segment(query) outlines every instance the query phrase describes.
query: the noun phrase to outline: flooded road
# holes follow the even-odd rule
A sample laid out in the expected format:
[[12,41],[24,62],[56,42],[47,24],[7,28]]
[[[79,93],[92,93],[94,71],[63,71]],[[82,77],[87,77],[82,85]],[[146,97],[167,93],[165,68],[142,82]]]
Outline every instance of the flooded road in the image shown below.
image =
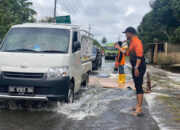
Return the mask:
[[[100,129],[109,130],[158,130],[159,128],[160,121],[154,120],[157,115],[151,106],[155,104],[152,99],[156,99],[151,95],[147,96],[148,102],[144,101],[144,105],[143,105],[145,116],[140,118],[136,117],[130,115],[128,109],[134,106],[136,101],[135,92],[130,90],[120,89],[106,89],[99,86],[90,86],[81,89],[76,95],[75,103],[72,104],[58,103],[22,102],[0,102],[0,129],[3,130],[62,130],[71,130],[75,129],[79,130],[92,130],[90,129],[97,130],[95,129],[102,130]],[[117,74],[113,72],[114,62],[112,61],[104,61],[102,68],[98,71],[92,73],[91,76],[94,76],[108,78],[117,78]],[[132,80],[129,66],[126,66],[127,81]],[[158,74],[153,74],[154,78]],[[158,92],[158,88],[157,90],[156,95]],[[157,107],[157,112],[159,109]]]

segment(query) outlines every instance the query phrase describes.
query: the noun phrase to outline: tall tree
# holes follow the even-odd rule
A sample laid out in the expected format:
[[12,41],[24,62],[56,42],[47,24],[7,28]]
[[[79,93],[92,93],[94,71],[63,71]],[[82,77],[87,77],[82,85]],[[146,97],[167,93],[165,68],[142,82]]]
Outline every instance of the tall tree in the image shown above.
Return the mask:
[[169,41],[172,43],[180,43],[180,41],[178,37],[179,35],[179,29],[178,29],[180,26],[180,1],[178,0],[153,0],[150,5],[152,9],[152,11],[146,14],[143,19],[141,23],[138,28],[139,34],[141,37],[144,43],[153,42],[153,39],[157,37],[160,41]]
[[104,44],[108,43],[107,42],[107,41],[106,37],[103,37],[101,42]]
[[94,45],[98,47],[102,48],[101,44],[95,39],[93,41],[93,45]]
[[34,17],[34,16],[36,13],[31,7],[33,3],[28,0],[0,0],[0,37],[3,38],[9,29],[12,25],[24,23],[30,22],[34,22],[37,20]]

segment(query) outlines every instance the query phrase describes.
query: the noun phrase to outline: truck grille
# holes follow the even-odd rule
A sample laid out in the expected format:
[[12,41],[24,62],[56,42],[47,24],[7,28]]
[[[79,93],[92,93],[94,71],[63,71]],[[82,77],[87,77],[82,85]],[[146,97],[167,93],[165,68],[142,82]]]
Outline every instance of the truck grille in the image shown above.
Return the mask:
[[35,94],[41,94],[39,95],[44,94],[50,94],[50,87],[36,87],[34,88]]
[[43,78],[43,73],[26,73],[12,72],[3,72],[4,77],[17,78],[31,78],[38,79]]
[[8,86],[2,85],[0,85],[0,93],[7,93],[8,91]]

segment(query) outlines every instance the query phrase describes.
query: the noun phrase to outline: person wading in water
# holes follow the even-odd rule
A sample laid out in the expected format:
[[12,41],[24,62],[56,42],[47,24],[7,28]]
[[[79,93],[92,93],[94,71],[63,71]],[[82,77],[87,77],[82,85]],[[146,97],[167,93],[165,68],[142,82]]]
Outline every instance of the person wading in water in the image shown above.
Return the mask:
[[135,112],[131,113],[132,115],[137,116],[143,116],[142,109],[143,98],[143,94],[144,92],[142,87],[144,75],[146,70],[146,65],[144,56],[143,51],[143,45],[140,39],[136,36],[137,32],[134,27],[129,27],[122,33],[126,33],[126,36],[127,38],[130,42],[129,49],[126,51],[123,49],[117,44],[114,46],[121,52],[126,54],[126,56],[130,56],[130,61],[132,68],[132,75],[136,90],[137,100],[136,106],[130,110],[134,111]]

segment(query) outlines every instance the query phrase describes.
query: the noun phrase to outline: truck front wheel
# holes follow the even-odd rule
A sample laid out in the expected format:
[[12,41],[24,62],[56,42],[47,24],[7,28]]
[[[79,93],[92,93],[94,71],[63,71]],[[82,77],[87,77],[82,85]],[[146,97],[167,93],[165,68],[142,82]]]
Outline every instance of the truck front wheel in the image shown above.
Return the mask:
[[68,103],[73,103],[74,101],[74,88],[73,83],[71,83],[69,89],[68,93],[65,98],[65,102]]
[[89,74],[87,72],[86,77],[86,78],[84,82],[82,83],[83,87],[86,87],[88,85],[89,81]]

